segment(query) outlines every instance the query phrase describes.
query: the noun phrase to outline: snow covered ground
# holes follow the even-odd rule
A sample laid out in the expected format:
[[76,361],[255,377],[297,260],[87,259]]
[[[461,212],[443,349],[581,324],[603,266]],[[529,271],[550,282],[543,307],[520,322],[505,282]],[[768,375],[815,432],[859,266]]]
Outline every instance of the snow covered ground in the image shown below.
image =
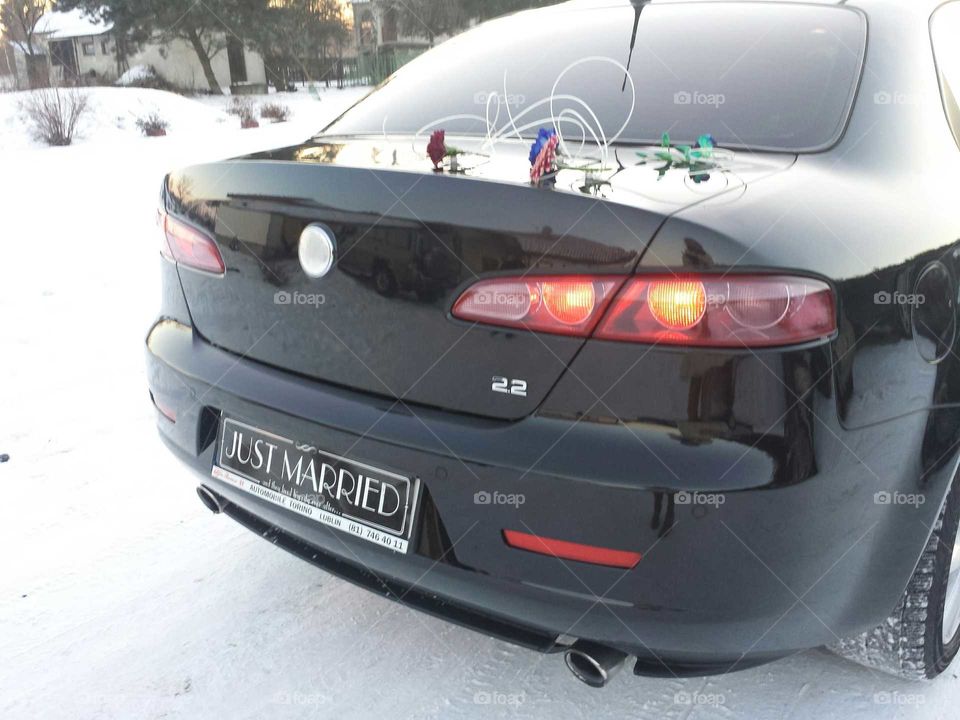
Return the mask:
[[[636,678],[624,671],[602,692],[574,681],[558,656],[540,656],[423,616],[361,591],[285,554],[226,519],[211,517],[194,496],[194,479],[172,459],[156,437],[145,382],[141,344],[158,302],[155,206],[161,176],[170,168],[294,142],[307,136],[361,95],[363,90],[327,91],[319,102],[299,93],[288,101],[295,114],[292,122],[243,132],[221,114],[227,99],[188,100],[112,89],[104,95],[101,126],[73,148],[39,149],[8,126],[10,95],[0,95],[0,448],[11,457],[0,468],[0,718],[28,718],[497,718],[633,718],[666,719],[956,718],[960,697],[957,669],[935,683],[914,686],[859,668],[822,651],[810,651],[775,664],[725,677],[679,681]],[[108,120],[128,110],[122,92],[181,111],[183,118],[166,138],[147,139]]]
[[[231,100],[230,96],[199,96],[192,98],[150,89],[97,87],[78,91],[89,95],[90,114],[80,125],[75,145],[115,143],[142,138],[142,134],[136,125],[137,120],[156,113],[169,123],[167,134],[189,144],[197,141],[200,137],[239,129],[240,119],[227,113]],[[257,110],[265,101],[286,104],[292,112],[291,122],[298,128],[308,128],[308,135],[318,130],[370,90],[353,88],[341,91],[320,89],[312,92],[305,87],[294,93],[246,96]],[[18,150],[45,149],[44,145],[31,137],[25,115],[21,108],[26,92],[0,93],[0,154]],[[270,121],[260,120],[263,126]]]

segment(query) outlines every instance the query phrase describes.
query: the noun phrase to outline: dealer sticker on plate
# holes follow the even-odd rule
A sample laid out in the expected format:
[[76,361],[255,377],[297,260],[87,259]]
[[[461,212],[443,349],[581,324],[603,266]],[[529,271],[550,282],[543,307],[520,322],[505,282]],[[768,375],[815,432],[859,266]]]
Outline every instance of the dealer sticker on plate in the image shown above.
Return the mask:
[[212,476],[271,503],[333,528],[402,553],[407,553],[420,481],[318,450],[233,420],[224,419],[221,426],[217,459],[212,469]]

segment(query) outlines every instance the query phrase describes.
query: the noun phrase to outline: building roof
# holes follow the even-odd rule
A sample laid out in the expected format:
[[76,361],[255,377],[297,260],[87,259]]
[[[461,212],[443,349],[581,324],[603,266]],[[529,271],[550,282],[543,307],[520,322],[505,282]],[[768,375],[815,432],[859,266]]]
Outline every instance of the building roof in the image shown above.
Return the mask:
[[79,9],[75,9],[64,12],[51,12],[44,15],[40,20],[37,26],[36,32],[45,36],[50,39],[63,39],[75,37],[100,35],[109,32],[112,28],[112,23],[106,23],[98,18],[89,16]]

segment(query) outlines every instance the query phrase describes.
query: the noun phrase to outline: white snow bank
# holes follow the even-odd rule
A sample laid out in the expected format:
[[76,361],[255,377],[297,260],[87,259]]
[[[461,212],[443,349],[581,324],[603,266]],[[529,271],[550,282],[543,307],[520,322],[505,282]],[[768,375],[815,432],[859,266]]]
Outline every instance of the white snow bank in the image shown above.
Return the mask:
[[[168,122],[167,135],[188,139],[198,144],[215,141],[219,144],[225,132],[249,133],[257,131],[241,130],[239,118],[226,112],[231,100],[230,96],[205,96],[187,97],[168,92],[142,88],[96,87],[80,89],[90,97],[90,113],[80,126],[74,145],[82,145],[140,141],[143,135],[136,126],[136,120],[155,113]],[[294,122],[284,123],[303,139],[321,130],[325,125],[368,92],[370,88],[350,88],[345,90],[319,90],[315,94],[305,90],[295,93],[276,93],[258,96],[245,96],[258,108],[264,102],[277,102],[290,106]],[[30,132],[30,123],[20,106],[31,92],[0,93],[0,153],[46,148],[44,144],[33,139]]]
[[[185,97],[171,93],[149,89],[96,87],[76,90],[61,90],[61,92],[81,92],[89,95],[90,111],[80,124],[75,144],[91,142],[110,142],[142,136],[136,125],[137,119],[156,113],[169,123],[168,134],[210,132],[228,123],[232,126],[236,122],[224,113]],[[21,106],[31,92],[0,94],[0,152],[43,147],[43,143],[34,139],[31,134],[31,123]]]
[[126,87],[157,77],[156,71],[151,66],[145,65],[137,65],[128,69],[115,83],[117,86]]

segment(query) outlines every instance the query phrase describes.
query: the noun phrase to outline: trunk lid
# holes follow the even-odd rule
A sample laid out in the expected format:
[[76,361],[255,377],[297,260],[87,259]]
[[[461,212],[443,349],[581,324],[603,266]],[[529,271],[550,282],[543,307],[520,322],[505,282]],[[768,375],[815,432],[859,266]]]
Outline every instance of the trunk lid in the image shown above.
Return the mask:
[[[532,188],[526,182],[526,149],[514,148],[468,162],[465,175],[435,174],[423,156],[380,138],[320,139],[294,148],[191,168],[167,177],[166,209],[212,232],[228,269],[222,278],[180,267],[180,278],[196,331],[213,344],[248,358],[312,378],[395,400],[506,420],[524,418],[540,404],[582,346],[582,339],[493,328],[452,319],[449,310],[464,288],[484,277],[525,274],[630,274],[667,215],[745,185],[745,176],[731,172],[691,189],[683,178],[669,175],[661,181],[652,167],[629,168],[599,185],[586,181],[584,172],[562,171],[555,191]],[[310,278],[297,255],[301,232],[311,223],[322,223],[335,238],[336,263],[322,278]],[[526,396],[492,392],[494,377],[526,382]],[[747,173],[766,173],[790,163],[783,155],[761,162],[753,156]]]

